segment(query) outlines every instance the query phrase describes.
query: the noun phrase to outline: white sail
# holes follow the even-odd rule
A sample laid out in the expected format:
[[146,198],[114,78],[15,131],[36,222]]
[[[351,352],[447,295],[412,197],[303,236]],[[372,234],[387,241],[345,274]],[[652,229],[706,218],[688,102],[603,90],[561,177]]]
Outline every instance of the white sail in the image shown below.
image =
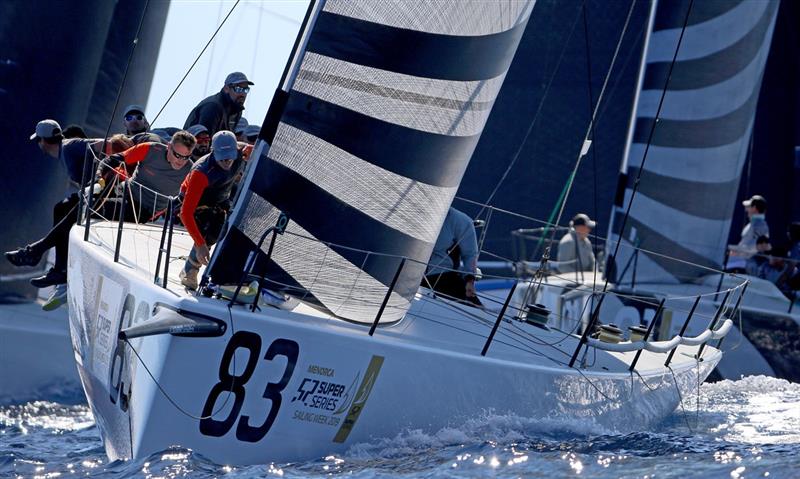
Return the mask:
[[361,2],[327,1],[314,19],[289,93],[276,97],[285,105],[273,124],[268,117],[261,130],[271,146],[258,159],[225,239],[220,244],[208,275],[214,283],[238,282],[246,256],[254,249],[264,231],[275,223],[281,211],[291,218],[285,234],[278,237],[268,261],[261,254],[255,272],[265,274],[271,286],[315,302],[331,313],[353,321],[373,322],[403,258],[407,258],[390,295],[381,323],[402,318],[418,286],[444,218],[497,96],[528,20],[534,2],[477,0],[461,2],[416,1]]
[[[615,281],[624,284],[636,277],[637,282],[688,282],[709,272],[704,268],[721,269],[740,178],[747,155],[763,73],[770,46],[779,1],[756,0],[691,2],[691,11],[687,12],[688,4],[657,2],[643,68],[640,90],[623,170],[626,185],[613,214],[608,253],[613,253],[617,238],[623,242],[614,261]],[[643,166],[640,183],[624,232],[620,232],[623,216],[631,200],[634,182]],[[660,255],[679,257],[687,262],[671,261]],[[634,245],[646,250],[634,258]]]

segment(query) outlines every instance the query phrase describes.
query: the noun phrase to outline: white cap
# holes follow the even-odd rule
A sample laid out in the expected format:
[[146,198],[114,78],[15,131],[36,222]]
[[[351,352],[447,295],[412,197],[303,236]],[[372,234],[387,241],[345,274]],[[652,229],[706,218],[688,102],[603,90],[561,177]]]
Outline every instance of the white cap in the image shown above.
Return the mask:
[[46,119],[39,122],[36,127],[35,132],[30,136],[30,140],[34,140],[38,138],[52,138],[56,136],[61,135],[62,131],[61,126],[54,120],[50,119]]

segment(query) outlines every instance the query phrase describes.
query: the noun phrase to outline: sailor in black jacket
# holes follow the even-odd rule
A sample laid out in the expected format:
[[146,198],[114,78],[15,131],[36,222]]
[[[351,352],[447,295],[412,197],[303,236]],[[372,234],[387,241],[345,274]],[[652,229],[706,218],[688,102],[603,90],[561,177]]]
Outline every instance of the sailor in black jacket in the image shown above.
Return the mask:
[[206,127],[211,137],[218,131],[227,130],[233,130],[241,117],[244,109],[244,103],[249,92],[250,86],[254,84],[241,72],[233,72],[226,77],[224,86],[221,91],[202,100],[190,113],[184,125],[184,129],[200,124]]

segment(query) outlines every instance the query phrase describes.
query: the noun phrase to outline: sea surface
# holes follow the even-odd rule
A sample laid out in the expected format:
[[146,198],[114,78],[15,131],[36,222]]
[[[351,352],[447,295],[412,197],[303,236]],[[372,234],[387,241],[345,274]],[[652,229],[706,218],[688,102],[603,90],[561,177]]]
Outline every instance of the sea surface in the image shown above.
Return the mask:
[[699,397],[687,397],[682,407],[653,430],[623,434],[578,422],[532,420],[522,417],[486,414],[460,426],[429,433],[416,430],[402,431],[395,437],[353,446],[347,453],[308,461],[240,467],[216,464],[187,449],[177,447],[157,453],[144,460],[108,462],[89,408],[77,392],[56,402],[39,401],[0,407],[0,478],[32,477],[45,478],[83,477],[112,478],[142,477],[153,478],[190,477],[194,478],[319,477],[341,476],[351,478],[395,477],[458,478],[508,477],[673,478],[696,477],[709,478],[800,477],[800,384],[764,377],[751,377],[736,381],[725,381],[703,385]]

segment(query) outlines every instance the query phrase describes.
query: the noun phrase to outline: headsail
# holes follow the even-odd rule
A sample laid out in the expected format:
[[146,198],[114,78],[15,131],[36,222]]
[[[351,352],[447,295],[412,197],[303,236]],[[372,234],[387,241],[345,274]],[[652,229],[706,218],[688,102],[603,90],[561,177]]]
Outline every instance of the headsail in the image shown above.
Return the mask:
[[[672,282],[687,281],[708,273],[688,263],[719,269],[722,265],[741,173],[747,155],[761,83],[778,8],[778,0],[712,0],[700,2],[657,2],[642,72],[640,90],[623,170],[625,182],[624,199],[621,195],[614,211],[609,246],[611,254],[616,240],[621,236],[622,244],[615,262],[616,282],[630,282],[635,268],[637,281]],[[664,88],[684,23],[686,27],[653,133],[639,187],[624,232],[620,235],[622,219],[631,197],[633,182],[639,172]],[[633,245],[658,254],[642,253],[633,259]],[[659,255],[675,256],[688,262],[669,261]]]
[[270,114],[261,132],[272,130],[271,147],[263,149],[223,241],[208,272],[214,283],[238,281],[247,256],[264,231],[275,223],[281,210],[291,218],[285,234],[277,239],[269,262],[258,267],[276,285],[316,302],[335,315],[355,321],[372,322],[403,257],[408,258],[381,320],[386,323],[401,318],[418,286],[443,220],[486,121],[526,25],[534,2],[473,0],[456,2],[394,0],[377,2],[327,1],[315,17],[295,79],[277,123],[269,126]]

